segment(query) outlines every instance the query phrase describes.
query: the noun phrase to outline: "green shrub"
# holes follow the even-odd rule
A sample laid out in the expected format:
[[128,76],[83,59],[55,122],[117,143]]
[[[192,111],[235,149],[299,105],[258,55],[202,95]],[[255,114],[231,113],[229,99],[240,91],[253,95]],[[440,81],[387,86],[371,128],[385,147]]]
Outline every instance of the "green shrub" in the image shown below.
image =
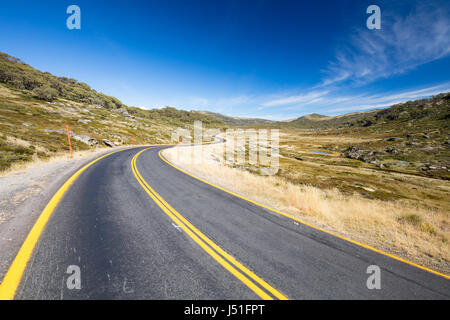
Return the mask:
[[42,100],[51,101],[53,101],[58,95],[58,91],[48,86],[41,86],[43,87],[38,87],[34,89],[33,89],[32,93],[38,98]]

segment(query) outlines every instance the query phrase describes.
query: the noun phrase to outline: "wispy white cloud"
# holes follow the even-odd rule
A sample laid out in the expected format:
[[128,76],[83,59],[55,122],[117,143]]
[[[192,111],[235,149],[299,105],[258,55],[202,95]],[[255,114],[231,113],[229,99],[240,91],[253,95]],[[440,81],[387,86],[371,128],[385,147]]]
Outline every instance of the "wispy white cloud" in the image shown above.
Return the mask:
[[[357,29],[350,39],[340,45],[324,70],[326,76],[314,86],[290,92],[256,95],[240,95],[217,98],[194,97],[189,101],[184,100],[174,105],[187,106],[196,109],[203,109],[240,116],[242,109],[254,109],[256,114],[248,116],[277,120],[297,117],[304,113],[317,112],[329,115],[355,111],[362,111],[377,108],[382,108],[410,100],[422,98],[450,91],[450,82],[398,92],[381,92],[371,95],[368,83],[405,73],[429,62],[450,56],[450,10],[448,2],[441,1],[441,5],[418,2],[410,12],[401,16],[389,12],[382,7],[382,30]],[[260,110],[272,110],[268,112]]]
[[319,86],[327,86],[341,82],[347,81],[358,84],[365,84],[381,78],[387,78],[393,75],[403,73],[418,66],[450,55],[450,21],[448,4],[427,4],[419,3],[410,14],[403,16],[394,15],[382,10],[382,30],[373,30],[363,29],[357,30],[352,39],[338,49],[335,57],[324,71],[327,75]]
[[369,110],[371,109],[388,107],[398,103],[402,103],[410,100],[423,98],[439,94],[440,93],[450,91],[450,83],[445,83],[440,85],[414,90],[406,91],[398,93],[392,94],[362,95],[351,97],[350,96],[348,101],[335,107],[324,109],[328,113],[334,113]]
[[312,91],[305,94],[289,96],[281,98],[275,99],[262,103],[263,108],[264,107],[270,107],[286,105],[298,104],[302,104],[304,105],[320,101],[321,97],[325,96],[330,91]]
[[[278,96],[267,96],[261,98],[259,110],[271,107],[277,107],[286,112],[295,110],[299,112],[314,109],[327,114],[366,110],[376,108],[388,107],[394,104],[414,99],[422,98],[450,91],[450,82],[428,87],[396,93],[388,92],[372,95],[367,93],[368,89],[362,90],[363,86],[380,79],[387,78],[407,72],[423,64],[446,57],[450,55],[450,11],[447,3],[433,4],[417,2],[409,13],[401,16],[382,10],[382,30],[357,29],[351,38],[337,49],[335,57],[329,63],[325,71],[326,77],[318,84],[297,93]],[[342,93],[354,91],[358,87],[358,94],[348,94]]]

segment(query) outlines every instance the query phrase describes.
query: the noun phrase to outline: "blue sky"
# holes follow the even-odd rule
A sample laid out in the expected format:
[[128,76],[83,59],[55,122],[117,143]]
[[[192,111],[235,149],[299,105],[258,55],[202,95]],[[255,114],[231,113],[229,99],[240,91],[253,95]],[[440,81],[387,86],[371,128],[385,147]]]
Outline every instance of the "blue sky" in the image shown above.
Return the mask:
[[[183,109],[209,110],[235,116],[260,117],[277,120],[288,119],[311,113],[333,115],[389,106],[394,103],[425,97],[450,90],[450,5],[448,1],[354,1],[324,0],[320,1],[214,0],[92,1],[28,1],[17,0],[0,2],[0,51],[16,56],[37,69],[76,79],[87,83],[97,90],[116,97],[128,105],[150,108],[162,107],[168,105]],[[66,7],[76,3],[81,9],[81,30],[68,30],[66,26]],[[381,30],[369,30],[366,26],[366,8],[374,3],[381,8]]]

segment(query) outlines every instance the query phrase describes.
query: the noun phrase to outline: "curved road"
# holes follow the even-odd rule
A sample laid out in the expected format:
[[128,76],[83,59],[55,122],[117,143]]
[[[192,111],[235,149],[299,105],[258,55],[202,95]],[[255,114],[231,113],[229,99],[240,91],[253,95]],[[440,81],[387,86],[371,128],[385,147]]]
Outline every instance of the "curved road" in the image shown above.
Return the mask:
[[[36,245],[15,295],[15,299],[257,299],[261,298],[318,299],[450,299],[450,280],[306,226],[208,185],[173,168],[158,156],[158,151],[165,148],[161,146],[146,150],[142,148],[130,149],[112,154],[93,164],[83,172],[65,194],[55,209]],[[381,289],[369,290],[365,284],[369,275],[365,272],[370,264],[381,267]],[[68,277],[67,268],[71,265],[79,266],[81,273],[81,289],[68,290],[66,283]]]

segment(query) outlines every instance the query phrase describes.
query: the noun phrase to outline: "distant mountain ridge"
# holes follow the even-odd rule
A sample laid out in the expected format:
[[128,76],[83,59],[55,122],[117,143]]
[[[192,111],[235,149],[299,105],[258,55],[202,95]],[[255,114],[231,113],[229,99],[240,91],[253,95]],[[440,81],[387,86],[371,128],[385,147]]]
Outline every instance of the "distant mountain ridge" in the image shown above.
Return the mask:
[[286,123],[291,126],[305,129],[322,128],[322,129],[329,128],[337,128],[343,126],[352,122],[353,121],[364,118],[380,110],[371,110],[371,111],[352,113],[342,115],[334,116],[328,116],[322,115],[315,113],[306,115],[290,121]]
[[268,119],[252,118],[236,117],[228,116],[218,113],[207,111],[199,111],[200,113],[214,117],[229,125],[239,126],[252,125],[257,125],[272,124],[277,123],[277,121],[267,120]]
[[384,109],[377,109],[361,112],[356,112],[334,116],[328,116],[315,113],[309,114],[293,119],[281,121],[277,121],[255,118],[244,118],[228,116],[218,113],[206,111],[199,111],[199,113],[213,117],[230,126],[249,126],[249,125],[298,129],[337,129],[349,127],[364,127],[379,126],[385,123],[410,121],[415,122],[420,119],[422,122],[428,120],[432,121],[446,119],[450,118],[449,113],[448,102],[450,93],[442,93],[433,97],[400,103]]
[[43,72],[33,68],[20,60],[5,53],[0,52],[0,82],[10,87],[20,90],[28,96],[47,101],[62,99],[111,110],[125,110],[134,116],[150,119],[156,119],[172,125],[183,125],[199,119],[209,126],[219,127],[234,126],[259,126],[306,129],[336,129],[344,127],[366,127],[394,120],[415,120],[422,118],[448,117],[448,101],[449,93],[443,93],[434,97],[397,104],[385,109],[378,109],[335,116],[327,116],[314,113],[290,120],[278,121],[256,118],[247,118],[228,116],[219,113],[207,111],[186,111],[168,107],[163,109],[155,109],[151,110],[127,106],[118,99],[96,91],[87,84],[70,78],[55,76],[47,72]]

